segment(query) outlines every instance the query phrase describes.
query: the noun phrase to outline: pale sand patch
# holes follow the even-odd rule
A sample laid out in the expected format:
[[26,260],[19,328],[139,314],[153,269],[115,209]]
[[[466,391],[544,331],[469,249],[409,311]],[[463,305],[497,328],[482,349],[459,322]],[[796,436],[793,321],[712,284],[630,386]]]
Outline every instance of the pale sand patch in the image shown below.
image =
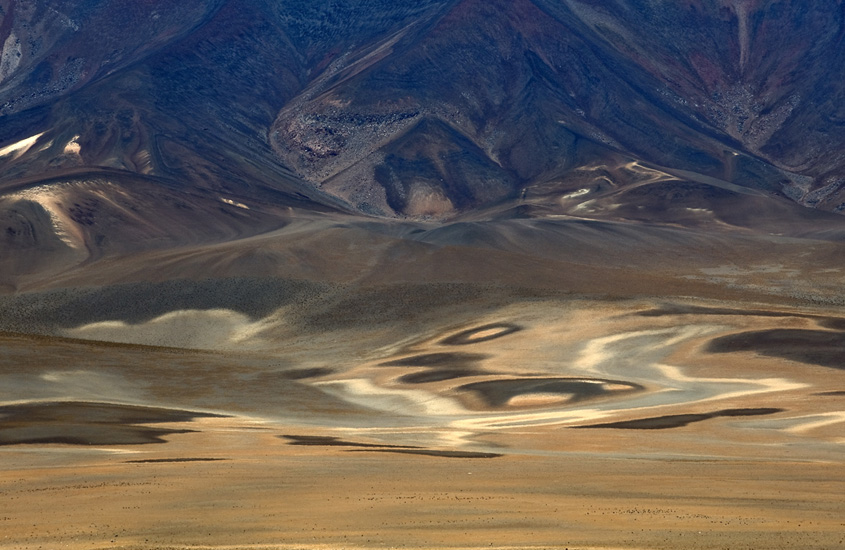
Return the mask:
[[822,427],[845,423],[845,411],[836,411],[834,412],[792,417],[788,419],[796,424],[784,430],[789,433],[803,434]]
[[425,185],[414,183],[411,186],[407,203],[407,211],[408,215],[416,217],[432,217],[439,218],[454,214],[455,209],[452,203],[441,191]]
[[690,377],[684,374],[682,370],[675,366],[658,364],[653,366],[663,373],[668,380],[682,383],[699,392],[704,388],[708,389],[713,388],[712,393],[704,392],[706,396],[690,401],[684,401],[688,403],[696,403],[739,398],[763,393],[784,392],[811,387],[807,384],[780,378],[772,378],[748,380],[737,378],[707,378]]
[[81,250],[85,248],[85,237],[83,232],[65,210],[64,204],[66,200],[65,187],[60,185],[44,185],[27,189],[7,196],[7,198],[16,201],[27,201],[35,203],[41,206],[50,218],[55,235],[70,248]]
[[467,418],[451,421],[450,426],[460,431],[466,431],[483,432],[489,430],[505,430],[528,427],[536,428],[579,423],[603,419],[614,415],[614,411],[606,411],[595,409],[580,408],[573,410],[560,410],[514,413],[500,415],[490,414],[477,418]]
[[611,346],[628,340],[649,338],[652,342],[646,345],[640,344],[633,348],[625,350],[628,357],[645,356],[656,352],[660,353],[693,338],[699,338],[723,327],[706,325],[704,326],[683,326],[664,329],[629,331],[591,339],[585,344],[574,364],[576,368],[583,372],[603,376],[615,373],[607,366],[619,352],[611,350]]
[[634,161],[624,165],[624,169],[633,172],[646,179],[641,180],[640,185],[644,185],[659,182],[677,180],[678,178],[665,172],[642,165],[639,161]]
[[585,211],[589,213],[595,212],[591,208],[592,205],[596,204],[596,199],[592,199],[578,204],[572,208],[573,212]]
[[79,143],[80,135],[75,135],[65,146],[63,150],[63,154],[79,155],[81,151],[81,147]]
[[26,153],[37,141],[43,134],[43,132],[9,145],[0,149],[0,157],[2,157],[14,154],[13,159],[15,159]]
[[[12,30],[8,36],[0,49],[0,83],[2,82],[15,71],[20,64],[22,56],[21,41]],[[0,157],[4,154],[0,151]]]
[[143,174],[148,174],[152,172],[153,168],[153,159],[151,153],[147,150],[143,149],[132,155],[132,160],[135,165],[136,171]]
[[565,403],[573,396],[566,394],[540,393],[529,393],[515,396],[508,400],[508,405],[516,407],[546,407]]
[[373,381],[363,378],[336,380],[315,383],[315,386],[325,389],[351,403],[387,412],[411,416],[419,416],[425,418],[467,414],[467,410],[454,399],[439,396],[423,390],[403,389],[394,389],[376,385]]
[[582,188],[570,193],[562,195],[560,198],[563,199],[568,199],[575,198],[586,195],[590,193],[590,188]]
[[258,334],[267,328],[273,321],[268,322],[264,320],[252,321],[248,316],[231,310],[221,309],[209,310],[179,310],[168,313],[143,323],[133,324],[118,320],[97,322],[61,331],[64,336],[81,339],[144,345],[216,350],[228,349],[249,343],[255,344],[259,339]]
[[219,197],[219,200],[224,203],[239,208],[247,210],[251,209],[246,205],[240,202],[235,201],[235,200],[223,197]]

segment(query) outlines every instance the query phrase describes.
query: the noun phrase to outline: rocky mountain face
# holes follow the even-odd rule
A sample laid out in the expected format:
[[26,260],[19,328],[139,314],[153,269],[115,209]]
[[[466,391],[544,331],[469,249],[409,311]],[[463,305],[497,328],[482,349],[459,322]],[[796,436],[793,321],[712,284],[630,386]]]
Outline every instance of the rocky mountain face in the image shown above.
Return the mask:
[[845,134],[838,118],[843,30],[841,3],[665,2],[501,1],[487,2],[467,0],[446,6],[431,20],[417,21],[328,73],[328,82],[318,80],[279,113],[270,139],[283,160],[306,178],[359,207],[389,213],[440,214],[472,208],[508,197],[529,185],[563,179],[589,159],[605,159],[612,150],[658,165],[690,170],[743,185],[781,193],[801,203],[832,210],[842,209],[842,155],[837,150]]
[[[215,235],[256,231],[274,222],[253,223],[253,213],[265,208],[268,221],[284,210],[348,211],[378,216],[445,219],[511,204],[511,215],[536,216],[549,211],[623,217],[633,188],[660,180],[663,190],[639,191],[637,206],[650,207],[641,197],[658,195],[663,202],[683,187],[697,198],[686,207],[709,206],[712,192],[772,197],[831,212],[845,212],[845,46],[845,10],[840,0],[762,2],[754,0],[471,0],[365,1],[188,0],[177,2],[102,0],[42,1],[0,0],[0,214],[9,246],[39,232],[34,216],[81,227],[79,241],[90,247],[101,235],[88,229],[113,220],[156,219],[155,204],[171,205],[172,234],[202,216],[212,216]],[[116,200],[106,185],[128,197],[150,187],[163,197],[161,201]],[[96,201],[72,201],[77,191]]]

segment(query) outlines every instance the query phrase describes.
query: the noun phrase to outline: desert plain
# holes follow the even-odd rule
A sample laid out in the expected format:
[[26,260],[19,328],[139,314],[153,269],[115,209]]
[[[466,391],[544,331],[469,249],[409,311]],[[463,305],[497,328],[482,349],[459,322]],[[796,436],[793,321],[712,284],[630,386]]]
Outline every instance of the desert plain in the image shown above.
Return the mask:
[[85,261],[3,296],[0,427],[0,548],[143,549],[535,548],[610,549],[841,548],[845,537],[845,317],[842,313],[840,244],[825,231],[799,236],[728,232],[703,236],[691,228],[614,223],[568,218],[430,224],[308,215],[274,232],[179,250],[152,251]]
[[845,19],[841,0],[767,2],[755,0],[176,0],[0,0],[0,550],[379,550],[388,548],[566,550],[828,550],[845,548]]

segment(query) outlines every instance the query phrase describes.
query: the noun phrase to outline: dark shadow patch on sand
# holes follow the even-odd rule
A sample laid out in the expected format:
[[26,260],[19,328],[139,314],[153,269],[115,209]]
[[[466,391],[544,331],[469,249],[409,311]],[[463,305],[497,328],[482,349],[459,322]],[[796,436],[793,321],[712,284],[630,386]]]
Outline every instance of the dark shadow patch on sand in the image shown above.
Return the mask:
[[783,412],[785,409],[773,408],[748,408],[746,409],[729,409],[707,413],[670,415],[631,420],[573,427],[578,429],[587,428],[601,428],[647,430],[668,429],[682,427],[694,423],[720,417],[739,417],[769,415]]
[[286,370],[277,373],[278,377],[283,380],[301,380],[321,377],[330,375],[334,373],[334,370],[326,367],[316,367],[312,368],[307,368]]
[[103,403],[77,402],[41,402],[0,406],[0,445],[33,444],[106,445],[123,445],[164,443],[166,435],[195,432],[193,430],[157,428],[140,425],[176,422],[188,422],[200,417],[222,417],[223,415],[171,409]]
[[342,440],[336,437],[324,436],[281,435],[280,438],[289,440],[289,445],[306,446],[324,446],[355,447],[385,449],[417,449],[420,447],[399,445],[379,444],[364,443]]
[[820,327],[836,330],[845,331],[845,319],[834,317],[825,317],[816,315],[793,312],[748,309],[714,308],[699,306],[691,306],[670,304],[633,314],[642,317],[657,317],[673,315],[685,315],[689,314],[700,315],[741,316],[770,317],[790,317],[815,320]]
[[816,393],[812,394],[815,396],[830,397],[845,396],[845,390],[832,390],[834,391],[829,391]]
[[428,370],[420,372],[416,372],[404,375],[398,378],[399,382],[410,384],[423,384],[468,377],[483,375],[488,373],[478,370],[454,368],[456,369],[440,369]]
[[738,309],[728,308],[715,308],[700,306],[693,306],[669,304],[645,311],[638,312],[633,315],[644,317],[658,317],[672,315],[685,315],[689,314],[702,315],[741,316],[774,317],[791,317],[812,318],[813,316],[784,312],[764,310]]
[[707,350],[712,353],[726,353],[752,351],[766,356],[782,358],[804,363],[845,370],[845,333],[818,330],[800,329],[772,329],[770,330],[744,332],[716,338],[709,343]]
[[424,449],[406,449],[385,448],[381,449],[355,449],[347,452],[385,452],[401,454],[406,454],[450,458],[470,458],[474,459],[481,458],[495,458],[503,456],[502,454],[494,453],[463,451],[434,450]]
[[434,450],[414,446],[362,443],[343,440],[336,437],[322,436],[282,435],[278,437],[289,440],[289,445],[336,447],[354,447],[346,452],[384,452],[453,458],[493,458],[501,456],[501,454],[464,451]]
[[508,323],[492,323],[463,331],[448,337],[441,340],[440,343],[444,345],[466,345],[489,341],[503,337],[519,331],[524,330],[519,325]]
[[451,352],[437,352],[417,355],[380,363],[379,366],[383,366],[394,367],[398,366],[421,367],[451,367],[462,366],[472,364],[488,358],[489,355],[473,353]]
[[[520,379],[491,380],[462,385],[456,390],[476,394],[487,406],[497,408],[505,406],[515,397],[534,394],[547,394],[568,396],[568,401],[574,402],[612,395],[619,395],[644,390],[643,386],[629,382],[599,379],[567,378],[524,378]],[[618,386],[613,389],[608,389],[607,385]]]
[[142,459],[125,461],[126,464],[142,464],[165,463],[176,463],[199,462],[213,462],[230,460],[225,458],[163,458],[161,459]]
[[834,318],[823,318],[819,320],[818,324],[823,327],[835,330],[845,331],[845,319],[839,318]]
[[193,433],[197,430],[181,430],[163,429],[135,426],[101,426],[86,424],[60,423],[62,424],[47,424],[27,425],[20,427],[0,428],[0,446],[7,445],[36,445],[57,444],[87,446],[122,445],[134,445],[160,443],[166,443],[166,435]]

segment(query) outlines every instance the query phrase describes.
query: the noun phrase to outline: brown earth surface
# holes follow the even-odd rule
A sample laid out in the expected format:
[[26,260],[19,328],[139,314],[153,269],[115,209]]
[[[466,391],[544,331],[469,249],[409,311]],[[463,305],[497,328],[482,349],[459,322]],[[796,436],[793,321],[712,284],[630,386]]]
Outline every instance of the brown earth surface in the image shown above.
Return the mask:
[[[845,537],[844,373],[841,368],[744,349],[717,349],[711,342],[774,330],[838,331],[836,308],[702,300],[616,299],[534,296],[497,304],[472,303],[455,316],[421,315],[408,325],[338,326],[304,341],[309,329],[264,319],[261,331],[233,313],[211,317],[186,313],[177,326],[187,334],[192,326],[246,333],[239,348],[230,342],[212,350],[115,343],[66,337],[87,330],[90,335],[157,334],[143,329],[155,320],[119,327],[75,327],[65,337],[4,333],[0,373],[7,398],[0,420],[0,493],[6,505],[0,514],[0,548],[432,548],[838,548]],[[91,441],[14,441],[22,432],[90,434]],[[436,373],[454,367],[453,376],[406,379],[411,374]],[[13,423],[22,406],[29,412],[27,426]]]
[[825,550],[845,547],[845,227],[845,126],[841,2],[516,0],[331,1],[195,0],[180,2],[0,0],[0,550],[42,549],[319,550],[386,548]]

